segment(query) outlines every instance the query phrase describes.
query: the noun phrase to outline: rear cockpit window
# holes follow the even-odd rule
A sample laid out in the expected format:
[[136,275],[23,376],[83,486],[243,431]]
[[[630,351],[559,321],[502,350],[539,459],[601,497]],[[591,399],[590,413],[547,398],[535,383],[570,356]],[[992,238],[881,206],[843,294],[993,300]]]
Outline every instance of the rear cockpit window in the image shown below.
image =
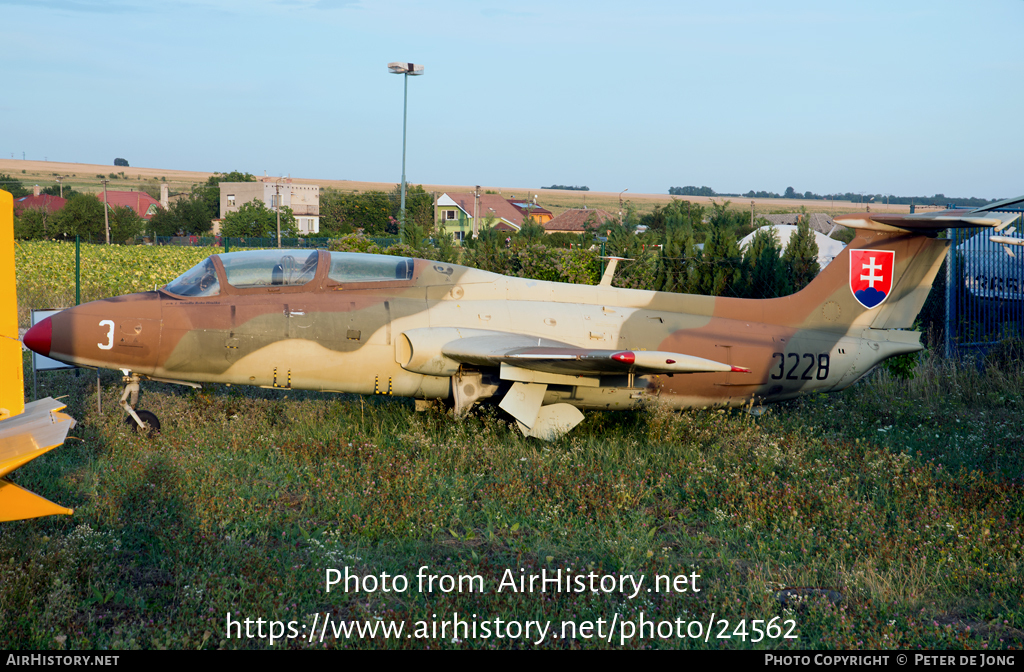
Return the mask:
[[224,267],[227,283],[237,288],[289,286],[303,285],[313,280],[316,274],[319,252],[306,250],[261,250],[259,251],[236,252],[218,255]]
[[412,279],[414,264],[414,260],[410,258],[405,258],[357,253],[332,252],[330,268],[328,274],[329,279],[339,283],[357,283],[394,281],[399,280],[406,281]]
[[215,267],[211,258],[207,258],[174,280],[165,287],[166,291],[179,296],[188,297],[206,297],[215,296],[221,293]]

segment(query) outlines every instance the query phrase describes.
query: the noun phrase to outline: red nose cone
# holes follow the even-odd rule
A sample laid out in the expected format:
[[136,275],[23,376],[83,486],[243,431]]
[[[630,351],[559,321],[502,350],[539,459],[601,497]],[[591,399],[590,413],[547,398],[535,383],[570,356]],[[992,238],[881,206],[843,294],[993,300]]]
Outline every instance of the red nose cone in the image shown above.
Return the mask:
[[51,318],[47,317],[28,330],[23,339],[24,345],[31,350],[43,356],[49,356],[51,344],[52,328]]

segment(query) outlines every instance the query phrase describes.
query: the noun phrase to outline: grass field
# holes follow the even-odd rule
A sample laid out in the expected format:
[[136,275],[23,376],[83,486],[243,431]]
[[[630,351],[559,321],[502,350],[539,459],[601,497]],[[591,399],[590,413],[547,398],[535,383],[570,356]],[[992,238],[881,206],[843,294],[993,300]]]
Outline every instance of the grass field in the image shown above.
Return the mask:
[[[404,623],[406,629],[461,614],[464,618],[551,621],[559,633],[562,622],[648,620],[716,621],[709,642],[682,637],[543,638],[540,647],[815,648],[1019,648],[1023,645],[1022,468],[1021,371],[978,373],[929,359],[909,385],[879,374],[847,392],[780,405],[758,419],[743,413],[668,411],[654,404],[641,413],[591,414],[572,434],[551,445],[524,439],[491,410],[459,422],[439,409],[417,414],[405,400],[214,387],[200,391],[148,383],[141,405],[163,418],[164,433],[150,440],[129,432],[116,408],[118,376],[103,372],[103,415],[96,412],[96,377],[60,371],[43,376],[43,394],[66,397],[79,425],[66,445],[14,473],[18,483],[76,510],[76,515],[13,523],[0,527],[0,645],[4,648],[241,648],[269,646],[268,639],[227,637],[227,615],[311,624],[316,619]],[[497,593],[504,572],[569,569],[614,577],[697,576],[699,592]],[[309,644],[304,633],[278,647],[529,647],[521,637],[334,638]],[[412,585],[405,593],[325,590],[327,568],[363,576],[405,575]],[[426,565],[425,575],[482,576],[483,592],[420,592],[415,576]],[[754,644],[753,622],[774,620],[778,629]]]
[[[163,433],[149,440],[129,431],[116,404],[122,390],[117,372],[102,372],[102,413],[97,412],[95,373],[41,373],[41,396],[64,397],[79,424],[64,446],[12,473],[16,483],[75,510],[76,514],[0,525],[0,649],[269,647],[270,626],[249,639],[228,623],[261,618],[294,626],[295,637],[277,639],[274,648],[554,648],[1003,649],[1024,647],[1024,412],[1024,369],[1019,362],[985,369],[926,356],[909,382],[878,371],[846,392],[773,406],[762,416],[720,411],[670,412],[654,402],[638,413],[591,413],[571,434],[550,445],[524,438],[489,408],[460,422],[439,408],[417,414],[408,400],[215,386],[200,390],[147,382],[140,405],[163,421]],[[590,575],[624,586],[601,592],[513,591],[501,581],[544,571]],[[410,583],[404,591],[335,586],[326,592],[327,569],[363,577],[404,576]],[[343,623],[406,628],[401,636],[371,638],[332,632]],[[30,269],[19,256],[19,283],[45,291],[46,263]],[[551,623],[548,631],[497,634],[495,621]],[[444,591],[443,577],[480,577],[480,590]],[[106,282],[126,292],[137,268],[125,261]],[[449,630],[456,615],[477,627],[477,633]],[[661,576],[675,579],[668,589],[646,592]],[[629,633],[643,618],[663,629]],[[420,589],[417,574],[434,578],[433,590]],[[170,263],[150,263],[154,273],[170,273]],[[312,628],[331,623],[322,643]],[[31,372],[26,354],[26,388],[31,394]]]

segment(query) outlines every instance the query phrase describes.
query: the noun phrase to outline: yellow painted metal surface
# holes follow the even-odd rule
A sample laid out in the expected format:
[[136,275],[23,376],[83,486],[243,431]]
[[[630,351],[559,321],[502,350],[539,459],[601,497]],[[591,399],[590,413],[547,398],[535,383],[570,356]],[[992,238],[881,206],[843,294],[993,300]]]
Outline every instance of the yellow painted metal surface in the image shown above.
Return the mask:
[[22,355],[22,349],[18,333],[13,226],[13,196],[8,192],[0,190],[0,419],[20,414],[24,411],[24,389]]
[[34,518],[52,515],[73,515],[73,510],[55,504],[4,479],[0,479],[0,522],[7,522]]
[[5,191],[0,191],[0,522],[19,520],[58,514],[72,515],[72,510],[53,503],[12,483],[3,477],[12,471],[63,443],[69,430],[75,426],[75,420],[61,411],[66,405],[51,398],[24,403],[24,390],[22,348],[18,331],[13,226],[13,196]]

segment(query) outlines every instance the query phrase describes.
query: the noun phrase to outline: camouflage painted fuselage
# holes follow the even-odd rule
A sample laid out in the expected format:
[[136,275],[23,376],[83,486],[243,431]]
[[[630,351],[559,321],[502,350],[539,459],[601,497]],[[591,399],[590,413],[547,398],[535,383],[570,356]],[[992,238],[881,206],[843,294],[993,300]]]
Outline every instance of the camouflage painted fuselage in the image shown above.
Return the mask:
[[[48,356],[83,366],[124,370],[155,379],[455,400],[457,408],[466,408],[482,398],[505,395],[513,384],[541,385],[542,405],[567,404],[582,409],[626,409],[652,394],[674,407],[736,406],[787,399],[812,391],[834,391],[850,385],[885,357],[920,350],[917,332],[909,332],[942,260],[946,242],[908,233],[865,231],[805,289],[791,296],[765,300],[734,299],[535,281],[425,260],[413,260],[408,278],[340,283],[328,276],[332,253],[321,252],[313,279],[300,285],[232,286],[218,257],[215,263],[220,291],[215,296],[180,296],[164,290],[128,295],[84,304],[50,317]],[[521,348],[528,341],[598,352],[678,353],[728,365],[730,371],[681,373],[642,367],[602,367],[567,371],[463,353],[453,341],[486,337],[499,345],[507,337],[507,349]],[[854,247],[894,252],[891,285],[885,301],[869,310],[856,300],[851,289],[850,252]]]

